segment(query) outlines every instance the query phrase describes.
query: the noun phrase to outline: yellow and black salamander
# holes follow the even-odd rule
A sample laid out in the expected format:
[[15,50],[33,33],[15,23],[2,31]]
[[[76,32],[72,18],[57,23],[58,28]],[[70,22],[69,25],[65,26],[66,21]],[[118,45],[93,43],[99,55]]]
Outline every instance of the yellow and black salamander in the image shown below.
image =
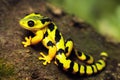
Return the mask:
[[[82,52],[80,52],[74,49],[73,46],[73,41],[70,39],[66,40],[66,43],[62,35],[53,21],[49,18],[36,13],[32,13],[26,16],[22,19],[20,21],[20,25],[24,28],[28,30],[33,32],[35,35],[34,37],[28,36],[30,37],[25,37],[25,40],[27,40],[22,42],[22,43],[24,46],[25,47],[32,45],[34,45],[40,42],[48,49],[48,55],[46,55],[42,52],[40,52],[41,57],[39,57],[39,60],[44,60],[43,65],[47,65],[48,62],[49,64],[54,57],[55,59],[55,64],[59,67],[66,71],[68,71],[74,74],[86,75],[90,75],[95,74],[104,69],[106,65],[106,59],[108,56],[106,52],[102,52],[101,55],[101,59],[100,59],[96,62],[95,63],[93,57]],[[78,58],[82,61],[86,63],[85,65],[81,64],[77,64],[79,63],[73,61],[69,59],[68,58],[68,57],[73,49]]]

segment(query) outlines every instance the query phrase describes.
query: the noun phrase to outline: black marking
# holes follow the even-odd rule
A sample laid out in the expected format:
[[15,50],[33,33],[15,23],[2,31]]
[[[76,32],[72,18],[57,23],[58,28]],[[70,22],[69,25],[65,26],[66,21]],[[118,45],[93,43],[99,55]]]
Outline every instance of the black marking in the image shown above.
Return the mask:
[[25,14],[25,16],[28,16],[30,14]]
[[63,71],[63,64],[61,63],[60,62],[57,58],[56,60],[57,64],[58,64],[58,68],[62,69]]
[[98,61],[99,62],[95,62],[97,63],[101,65],[102,65],[102,63]]
[[55,53],[59,54],[64,53],[64,50],[62,49],[60,49]]
[[76,63],[78,64],[78,72],[75,73],[78,75],[80,75],[80,64]]
[[54,30],[54,26],[56,26],[52,23],[51,22],[48,26],[48,29],[49,27],[50,31],[53,31]]
[[42,24],[44,24],[46,22],[50,22],[52,20],[49,18],[43,18],[45,19],[41,19]]
[[72,61],[71,60],[70,67],[68,70],[68,72],[72,73],[73,71],[74,62]]
[[84,75],[86,75],[86,71],[87,71],[86,65],[82,65],[84,66]]
[[73,54],[77,53],[76,52],[74,48],[73,48],[71,52]]
[[60,41],[61,37],[60,33],[58,29],[56,29],[55,35],[55,39],[56,43]]
[[[69,53],[68,52],[69,47],[66,47],[65,49],[65,53]],[[66,40],[65,45],[66,45],[68,41],[72,41],[73,40],[69,38],[69,39]]]
[[94,69],[92,65],[90,65],[92,69],[93,73],[91,74],[94,74],[94,72],[95,74]]
[[85,54],[86,58],[84,61],[86,61],[90,60],[90,56],[89,56]]
[[67,43],[69,41],[74,41],[70,38],[68,39],[67,39],[65,43]]
[[35,12],[35,14],[39,14],[41,13]]
[[48,36],[48,32],[46,31],[44,35],[43,39]]
[[53,41],[49,41],[47,44],[47,46],[52,46],[53,48],[54,44],[54,43],[51,42]]
[[65,48],[65,53],[68,53],[68,47]]
[[82,56],[82,52],[79,52],[78,50],[77,54],[78,52],[78,56]]

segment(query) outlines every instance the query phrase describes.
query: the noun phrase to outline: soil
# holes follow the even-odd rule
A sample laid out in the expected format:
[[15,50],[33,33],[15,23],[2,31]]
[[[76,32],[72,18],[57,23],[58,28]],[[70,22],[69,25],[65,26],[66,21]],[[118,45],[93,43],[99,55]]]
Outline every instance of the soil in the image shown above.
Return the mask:
[[[106,41],[106,39],[94,30],[91,25],[80,19],[73,15],[71,15],[54,6],[47,1],[45,0],[0,0],[0,50],[0,59],[4,59],[6,63],[8,63],[14,66],[14,75],[11,75],[7,77],[2,76],[1,80],[120,80],[120,44],[116,44],[112,43]],[[20,27],[19,22],[19,20],[25,16],[27,14],[31,13],[36,12],[49,17],[54,21],[63,35],[65,39],[72,38],[74,42],[75,47],[79,50],[92,55],[95,59],[96,61],[97,59],[98,61],[100,52],[104,51],[108,53],[109,57],[107,61],[107,67],[101,72],[95,75],[91,76],[87,76],[83,77],[69,74],[64,72],[57,68],[53,61],[45,67],[42,63],[44,62],[38,60],[39,55],[40,56],[39,52],[41,51],[47,54],[47,50],[40,44],[24,48],[21,42],[24,41],[24,37],[27,36],[31,35],[32,33]]]

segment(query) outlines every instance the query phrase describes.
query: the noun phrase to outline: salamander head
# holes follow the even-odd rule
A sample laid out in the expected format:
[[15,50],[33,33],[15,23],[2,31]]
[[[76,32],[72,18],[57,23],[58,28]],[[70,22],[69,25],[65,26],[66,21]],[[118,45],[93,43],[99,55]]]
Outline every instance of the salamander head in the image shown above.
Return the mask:
[[24,17],[24,18],[19,21],[20,25],[24,28],[31,31],[36,31],[42,29],[47,26],[47,25],[51,23],[51,20],[47,17],[42,16],[39,14],[32,13],[28,15]]

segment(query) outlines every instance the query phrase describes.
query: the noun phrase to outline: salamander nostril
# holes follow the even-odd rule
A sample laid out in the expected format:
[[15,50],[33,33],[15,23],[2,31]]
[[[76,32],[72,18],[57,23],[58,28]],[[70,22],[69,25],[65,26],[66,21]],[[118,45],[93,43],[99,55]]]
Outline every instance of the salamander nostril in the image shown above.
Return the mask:
[[28,26],[33,27],[34,25],[34,21],[30,20],[29,22],[28,20]]

